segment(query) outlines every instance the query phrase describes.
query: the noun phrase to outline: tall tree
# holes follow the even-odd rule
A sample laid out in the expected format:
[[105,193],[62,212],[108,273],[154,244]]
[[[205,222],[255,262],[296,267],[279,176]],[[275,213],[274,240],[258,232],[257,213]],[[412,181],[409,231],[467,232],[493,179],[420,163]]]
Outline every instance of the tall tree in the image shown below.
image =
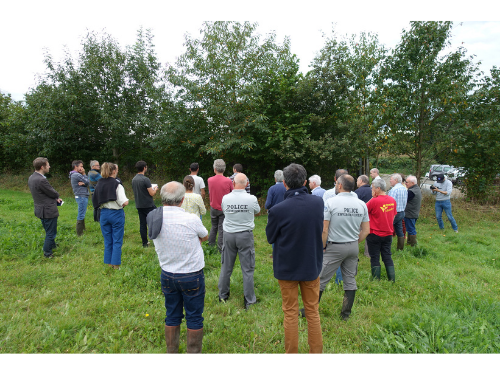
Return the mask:
[[450,147],[452,151],[449,156],[450,160],[453,164],[464,168],[465,174],[463,179],[467,197],[482,203],[498,203],[500,196],[498,190],[492,187],[495,178],[500,169],[500,123],[500,70],[494,66],[489,76],[486,76],[482,85],[469,97],[467,111],[462,115],[465,119],[465,126],[453,128],[453,142]]
[[[298,69],[296,57],[290,53],[288,38],[282,45],[278,44],[274,33],[268,34],[262,41],[260,35],[256,33],[257,24],[232,22],[205,22],[200,31],[200,37],[196,38],[186,35],[184,44],[186,51],[167,72],[170,92],[174,101],[172,105],[173,114],[164,131],[164,137],[156,139],[166,149],[172,151],[172,156],[177,158],[185,164],[187,156],[191,159],[203,156],[208,156],[207,168],[214,158],[222,157],[229,162],[240,162],[254,165],[259,164],[264,153],[262,149],[270,133],[268,117],[263,113],[264,103],[264,87],[270,87],[268,82],[295,75]],[[254,172],[264,174],[268,172],[267,167],[260,172],[256,167]]]
[[452,22],[411,22],[410,30],[403,30],[401,40],[384,66],[382,74],[387,77],[383,92],[386,99],[385,122],[388,126],[386,134],[390,139],[390,152],[394,154],[406,154],[415,161],[415,174],[419,180],[423,169],[422,162],[434,158],[441,152],[448,149],[450,132],[451,127],[463,125],[464,121],[460,114],[467,106],[467,93],[474,88],[477,66],[473,64],[471,58],[467,58],[465,49],[461,47],[451,53],[443,55],[445,48],[449,46],[452,27]]

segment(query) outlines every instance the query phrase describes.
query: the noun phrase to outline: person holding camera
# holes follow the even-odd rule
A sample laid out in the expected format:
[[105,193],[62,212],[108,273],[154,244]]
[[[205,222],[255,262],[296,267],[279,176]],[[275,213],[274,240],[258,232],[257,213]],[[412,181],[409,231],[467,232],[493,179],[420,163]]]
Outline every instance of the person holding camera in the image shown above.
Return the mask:
[[435,206],[436,218],[440,229],[444,229],[444,224],[442,218],[443,209],[444,210],[451,225],[454,231],[458,234],[458,227],[454,218],[452,214],[452,208],[450,199],[453,187],[452,182],[446,178],[444,174],[438,174],[436,181],[436,186],[432,185],[430,187],[432,194],[436,196]]

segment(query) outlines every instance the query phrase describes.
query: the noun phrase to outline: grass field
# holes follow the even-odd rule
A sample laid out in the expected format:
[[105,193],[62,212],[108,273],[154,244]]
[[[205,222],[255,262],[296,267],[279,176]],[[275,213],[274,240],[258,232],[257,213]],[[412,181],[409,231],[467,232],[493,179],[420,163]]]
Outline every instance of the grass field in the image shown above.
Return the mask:
[[[32,198],[25,185],[18,191],[5,189],[11,187],[3,183],[0,195],[0,353],[164,353],[164,302],[160,287],[160,268],[154,248],[143,249],[138,231],[138,216],[133,202],[125,208],[126,222],[121,270],[111,270],[103,264],[103,240],[98,223],[93,222],[91,206],[87,212],[86,233],[79,239],[75,233],[77,205],[69,190],[64,190],[62,197],[65,203],[60,209],[55,259],[44,259],[42,249],[44,232],[39,219],[34,218]],[[379,283],[371,281],[369,259],[362,256],[362,244],[357,280],[358,290],[351,318],[346,322],[340,320],[339,315],[343,293],[341,288],[331,282],[322,297],[320,311],[325,353],[500,353],[500,273],[499,230],[500,212],[498,207],[477,207],[461,201],[453,201],[453,212],[459,226],[459,234],[454,233],[446,219],[444,232],[438,229],[434,216],[434,201],[425,199],[417,226],[419,246],[396,252],[393,242],[396,284],[385,281],[385,270]],[[248,311],[243,310],[242,279],[238,261],[232,276],[231,296],[227,304],[219,304],[217,285],[221,258],[204,244],[206,288],[203,352],[208,353],[284,353],[283,317],[280,291],[272,270],[271,247],[265,239],[266,214],[256,217],[255,241],[256,247],[255,288],[259,303]],[[307,352],[307,323],[301,319],[299,352]],[[182,324],[180,352],[185,352],[185,324]],[[202,221],[210,230],[210,218],[206,214]],[[127,195],[131,198],[131,189],[126,186]]]

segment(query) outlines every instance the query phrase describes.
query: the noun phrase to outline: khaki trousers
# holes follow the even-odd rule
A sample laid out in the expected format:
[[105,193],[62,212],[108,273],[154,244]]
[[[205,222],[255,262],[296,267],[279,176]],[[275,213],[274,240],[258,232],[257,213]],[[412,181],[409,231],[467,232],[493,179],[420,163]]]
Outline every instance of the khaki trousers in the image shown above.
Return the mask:
[[298,288],[300,285],[301,294],[308,326],[308,335],[309,353],[322,353],[323,345],[320,318],[318,309],[319,301],[319,288],[320,284],[319,277],[315,280],[311,281],[294,281],[278,280],[280,286],[282,297],[282,309],[284,313],[285,349],[285,353],[298,353],[298,321],[299,317]]

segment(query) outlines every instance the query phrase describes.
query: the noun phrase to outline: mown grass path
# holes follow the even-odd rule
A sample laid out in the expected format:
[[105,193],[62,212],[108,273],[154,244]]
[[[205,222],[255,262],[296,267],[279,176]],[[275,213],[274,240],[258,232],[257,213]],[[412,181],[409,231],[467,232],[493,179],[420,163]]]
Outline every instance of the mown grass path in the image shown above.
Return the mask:
[[[66,203],[60,209],[55,259],[44,259],[42,251],[44,232],[39,219],[34,218],[32,196],[25,191],[0,190],[0,353],[163,353],[165,349],[163,330],[165,310],[159,280],[160,270],[154,246],[144,250],[140,242],[138,216],[133,202],[125,208],[126,222],[121,270],[108,269],[103,263],[103,242],[99,224],[92,221],[92,210],[89,205],[86,222],[87,231],[81,239],[76,236],[75,227],[77,207],[74,198],[62,196]],[[351,319],[345,323],[339,319],[343,290],[331,281],[320,303],[320,311],[325,353],[500,353],[500,275],[499,228],[500,216],[498,207],[477,207],[461,201],[454,201],[453,212],[459,226],[459,234],[454,234],[445,218],[446,230],[439,231],[434,216],[434,201],[426,198],[417,225],[419,246],[396,252],[393,244],[397,280],[395,285],[385,281],[385,270],[379,283],[371,281],[369,259],[364,257],[362,244],[357,279],[358,289]],[[206,266],[205,333],[203,351],[207,353],[284,353],[283,317],[279,287],[272,270],[271,247],[265,239],[266,214],[256,217],[255,239],[256,249],[255,287],[259,303],[248,311],[244,310],[241,272],[237,261],[231,282],[231,296],[227,304],[219,304],[217,297],[220,256],[204,245]],[[307,352],[306,320],[301,320],[299,352]],[[185,351],[185,327],[183,323],[181,334],[181,352]],[[206,214],[202,222],[210,230],[210,218]]]

